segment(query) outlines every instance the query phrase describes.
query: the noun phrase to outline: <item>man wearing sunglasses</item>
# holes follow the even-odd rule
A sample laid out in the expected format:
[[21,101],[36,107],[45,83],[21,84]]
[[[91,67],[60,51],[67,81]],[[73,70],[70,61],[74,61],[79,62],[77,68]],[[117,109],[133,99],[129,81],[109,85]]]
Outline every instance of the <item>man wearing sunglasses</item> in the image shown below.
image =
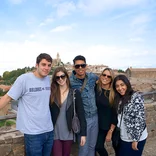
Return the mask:
[[10,89],[0,100],[0,109],[4,107],[13,99],[18,101],[18,109],[17,114],[16,129],[21,131],[24,135],[25,148],[27,156],[50,156],[53,143],[53,126],[49,107],[50,87],[50,78],[48,75],[51,70],[52,60],[51,56],[50,55],[45,53],[42,53],[37,57],[36,62],[36,68],[35,72],[31,72],[23,74],[17,78],[13,85]]
[[92,73],[87,73],[86,70],[87,66],[85,57],[80,55],[79,55],[75,57],[73,61],[74,65],[74,69],[70,78],[70,80],[72,88],[78,89],[80,90],[84,108],[85,112],[85,115],[87,123],[87,136],[85,145],[79,147],[79,156],[95,156],[95,147],[97,139],[98,131],[98,124],[97,109],[95,101],[95,93],[94,89],[96,81],[98,80],[98,76]]

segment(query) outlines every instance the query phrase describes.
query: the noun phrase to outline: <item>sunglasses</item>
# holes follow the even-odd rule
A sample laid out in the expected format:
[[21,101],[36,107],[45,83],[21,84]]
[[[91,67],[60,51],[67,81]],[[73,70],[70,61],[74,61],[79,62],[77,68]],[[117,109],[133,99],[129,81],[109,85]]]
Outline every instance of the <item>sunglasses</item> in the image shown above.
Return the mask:
[[77,64],[74,66],[77,70],[78,69],[81,67],[82,68],[84,68],[88,65],[84,64]]
[[103,74],[101,75],[108,78],[112,78],[110,75]]
[[61,77],[62,80],[64,80],[66,76],[64,73],[63,75],[57,76],[56,77],[56,81],[59,81]]

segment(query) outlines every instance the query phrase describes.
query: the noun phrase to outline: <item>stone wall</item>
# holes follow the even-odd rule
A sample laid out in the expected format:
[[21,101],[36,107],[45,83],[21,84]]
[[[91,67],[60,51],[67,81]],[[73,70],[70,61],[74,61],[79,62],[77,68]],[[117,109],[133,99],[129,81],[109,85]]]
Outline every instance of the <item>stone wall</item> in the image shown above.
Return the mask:
[[[0,137],[0,156],[24,156],[24,141],[23,136],[22,134],[18,132],[13,132],[15,133],[11,133],[1,134]],[[146,119],[148,132],[148,138],[150,138],[156,136],[156,101],[155,103],[149,104],[145,104]],[[73,144],[72,153],[71,155],[73,156],[77,156],[78,146],[77,144]],[[111,146],[111,143],[106,144],[106,146],[109,153],[109,155],[113,155],[113,151],[114,152]]]
[[131,77],[144,78],[156,78],[156,70],[155,72],[153,71],[132,71],[131,73]]
[[146,79],[151,78],[156,78],[156,69],[154,68],[155,69],[151,69],[145,68],[147,69],[143,69],[139,68],[141,69],[137,69],[133,68],[135,69],[128,68],[125,72],[127,73],[125,74],[129,77],[142,78],[148,78]]
[[24,141],[23,134],[19,133],[21,132],[16,131],[16,132],[1,134],[0,135],[0,156],[24,156]]
[[145,104],[146,119],[147,128],[148,132],[148,137],[152,137],[156,136],[156,102],[152,103],[154,104]]

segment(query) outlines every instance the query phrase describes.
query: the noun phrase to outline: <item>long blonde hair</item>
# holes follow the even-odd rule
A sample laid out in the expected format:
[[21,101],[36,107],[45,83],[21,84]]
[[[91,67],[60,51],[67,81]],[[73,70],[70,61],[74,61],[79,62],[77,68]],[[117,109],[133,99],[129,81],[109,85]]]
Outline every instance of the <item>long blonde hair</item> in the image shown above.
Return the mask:
[[[102,76],[103,72],[107,70],[108,71],[109,71],[111,75],[110,89],[109,98],[108,96],[109,100],[109,102],[112,106],[114,102],[114,93],[113,86],[114,76],[115,78],[113,70],[110,68],[105,68],[101,73],[99,79],[97,83],[97,90],[101,95],[102,91],[102,83],[100,77]],[[106,92],[105,90],[104,94],[107,98]]]

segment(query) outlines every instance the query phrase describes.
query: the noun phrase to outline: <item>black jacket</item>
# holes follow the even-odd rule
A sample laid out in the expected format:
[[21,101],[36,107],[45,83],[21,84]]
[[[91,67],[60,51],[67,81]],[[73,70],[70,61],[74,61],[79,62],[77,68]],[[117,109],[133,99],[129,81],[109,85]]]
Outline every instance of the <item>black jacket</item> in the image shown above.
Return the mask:
[[[80,135],[82,136],[86,136],[86,126],[87,128],[86,122],[84,110],[82,101],[80,92],[77,90],[75,90],[75,104],[76,112],[80,121]],[[73,99],[73,89],[70,89],[67,97],[66,115],[68,130],[71,131],[72,131],[72,119],[74,114]],[[51,105],[50,103],[50,108],[53,124],[55,126],[57,120],[58,114],[59,116],[60,109],[58,105],[56,99]]]

